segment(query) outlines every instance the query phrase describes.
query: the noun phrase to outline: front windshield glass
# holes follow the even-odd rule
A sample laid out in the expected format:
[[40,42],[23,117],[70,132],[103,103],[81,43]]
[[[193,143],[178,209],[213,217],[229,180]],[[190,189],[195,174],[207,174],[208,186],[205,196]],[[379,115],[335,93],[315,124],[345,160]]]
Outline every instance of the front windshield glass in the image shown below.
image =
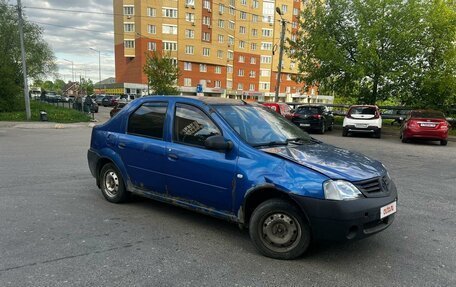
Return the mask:
[[270,109],[259,105],[223,105],[214,107],[218,112],[239,135],[244,141],[251,145],[256,147],[263,146],[286,145],[290,143],[303,144],[311,141],[311,137],[305,132],[292,123],[287,120],[282,116],[274,112]]

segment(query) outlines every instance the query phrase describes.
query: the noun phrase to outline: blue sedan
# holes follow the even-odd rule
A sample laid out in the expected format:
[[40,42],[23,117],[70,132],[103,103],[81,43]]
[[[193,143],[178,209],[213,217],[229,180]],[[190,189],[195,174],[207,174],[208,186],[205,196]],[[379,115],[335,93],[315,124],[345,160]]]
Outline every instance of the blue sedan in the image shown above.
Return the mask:
[[307,250],[312,239],[349,240],[360,239],[384,230],[392,224],[396,212],[397,190],[385,167],[379,162],[363,155],[328,145],[314,139],[291,122],[263,106],[238,100],[203,97],[163,96],[153,96],[138,99],[129,104],[105,124],[96,126],[93,130],[88,157],[89,168],[104,196],[109,202],[118,203],[126,201],[131,193],[176,205],[237,223],[248,228],[252,240],[257,249],[266,256],[281,259],[292,259],[300,256]]

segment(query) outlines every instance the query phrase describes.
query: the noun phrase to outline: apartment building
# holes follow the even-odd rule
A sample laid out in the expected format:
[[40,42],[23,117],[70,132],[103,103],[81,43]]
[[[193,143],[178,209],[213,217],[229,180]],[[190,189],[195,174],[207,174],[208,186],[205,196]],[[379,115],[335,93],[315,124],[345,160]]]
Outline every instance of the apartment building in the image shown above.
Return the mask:
[[[292,39],[298,28],[298,15],[302,4],[301,0],[118,0],[114,0],[115,58],[117,82],[139,83],[146,84],[148,79],[143,72],[143,67],[146,61],[146,54],[150,51],[164,51],[170,54],[182,72],[177,84],[182,94],[195,95],[198,91],[207,96],[219,96],[235,98],[246,98],[263,101],[273,100],[277,77],[281,26],[280,17],[276,12],[276,7],[280,8],[287,23],[286,38]],[[297,73],[297,64],[284,55],[279,99],[283,101],[296,101],[318,93],[315,87],[304,90],[303,85],[293,80]]]

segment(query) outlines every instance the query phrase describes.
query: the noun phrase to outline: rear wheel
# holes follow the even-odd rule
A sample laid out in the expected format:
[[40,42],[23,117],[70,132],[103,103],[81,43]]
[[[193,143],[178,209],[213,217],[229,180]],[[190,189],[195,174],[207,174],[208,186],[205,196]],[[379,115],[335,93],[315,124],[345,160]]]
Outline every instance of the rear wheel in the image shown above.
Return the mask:
[[310,230],[307,223],[304,219],[301,212],[293,205],[281,199],[271,199],[260,204],[254,211],[249,223],[249,231],[251,239],[258,250],[265,256],[277,259],[293,259],[302,255],[309,247],[311,239]]
[[328,131],[332,131],[333,130],[334,122],[331,122],[330,126],[328,127]]
[[347,128],[343,128],[342,135],[344,137],[348,136],[348,129]]
[[375,131],[374,136],[376,138],[381,138],[381,129],[377,129],[379,130]]
[[123,179],[120,173],[117,169],[112,162],[104,165],[100,172],[100,177],[101,189],[102,193],[106,200],[110,202],[117,203],[125,202],[128,198],[129,194],[125,187]]
[[447,140],[441,140],[440,143],[440,145],[445,146],[447,145]]
[[326,130],[326,126],[324,120],[321,125],[321,127],[319,131],[320,134],[324,134]]

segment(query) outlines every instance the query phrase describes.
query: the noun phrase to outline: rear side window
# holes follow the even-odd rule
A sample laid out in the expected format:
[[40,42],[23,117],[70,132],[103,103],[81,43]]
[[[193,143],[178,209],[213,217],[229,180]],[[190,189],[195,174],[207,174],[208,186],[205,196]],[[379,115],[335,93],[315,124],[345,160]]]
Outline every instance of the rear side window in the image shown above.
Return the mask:
[[376,115],[376,113],[377,109],[374,107],[353,107],[352,109],[351,107],[349,114],[352,115]]
[[167,110],[168,103],[158,102],[156,103],[145,103],[132,114],[129,119],[128,126],[128,133],[131,134],[160,139],[163,139],[164,127],[165,118]]
[[222,135],[218,128],[206,114],[199,109],[193,106],[184,104],[177,104],[174,121],[174,131],[173,140],[176,142],[192,145],[204,147],[204,143],[207,138],[214,135]]

